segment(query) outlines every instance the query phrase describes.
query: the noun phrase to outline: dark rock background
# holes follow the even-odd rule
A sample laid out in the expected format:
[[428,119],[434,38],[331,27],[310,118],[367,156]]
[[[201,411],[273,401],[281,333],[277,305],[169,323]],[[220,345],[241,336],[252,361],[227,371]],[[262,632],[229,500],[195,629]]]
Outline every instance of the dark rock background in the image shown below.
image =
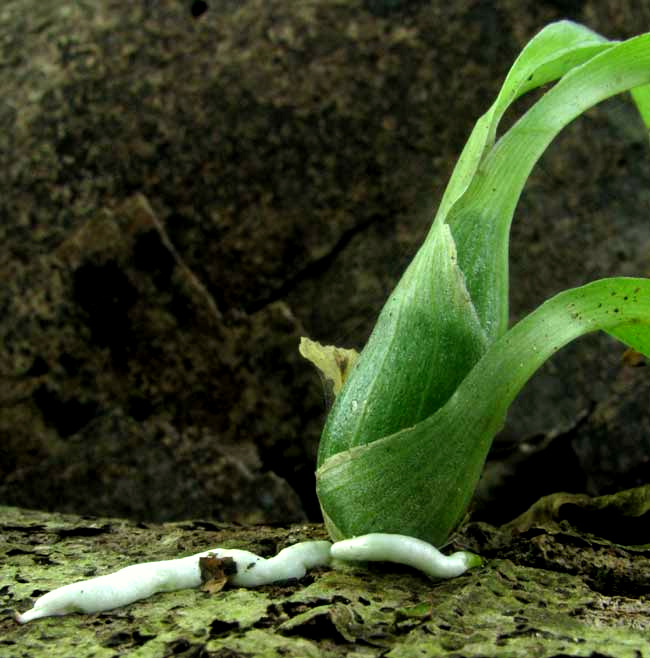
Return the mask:
[[[426,232],[433,208],[475,119],[487,108],[517,52],[545,23],[568,16],[610,37],[625,38],[650,27],[650,2],[530,2],[363,0],[241,0],[121,2],[6,0],[0,16],[0,258],[0,504],[158,521],[195,517],[244,522],[287,522],[318,517],[313,481],[315,451],[326,408],[319,378],[297,354],[299,335],[360,349],[382,304]],[[650,161],[647,140],[631,106],[618,99],[593,110],[561,135],[534,173],[519,207],[512,240],[512,315],[515,320],[559,290],[609,274],[650,275]],[[622,366],[622,347],[596,335],[564,349],[531,382],[513,408],[480,490],[478,512],[489,520],[508,520],[540,495],[558,490],[602,493],[650,481],[649,371]]]

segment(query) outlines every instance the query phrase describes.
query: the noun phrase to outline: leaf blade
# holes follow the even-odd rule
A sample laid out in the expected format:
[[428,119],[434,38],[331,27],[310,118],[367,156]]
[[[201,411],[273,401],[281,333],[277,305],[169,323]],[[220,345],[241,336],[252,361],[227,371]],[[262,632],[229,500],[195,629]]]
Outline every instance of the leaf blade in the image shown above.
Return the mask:
[[439,206],[435,221],[444,221],[450,208],[466,190],[483,158],[493,146],[498,126],[504,114],[514,101],[526,93],[547,83],[559,79],[569,71],[615,43],[581,25],[564,19],[546,26],[528,42],[511,67],[495,100],[486,113],[479,118],[458,160]]
[[614,45],[571,70],[550,90],[503,136],[486,156],[467,190],[450,209],[447,219],[458,247],[460,267],[465,275],[469,291],[490,340],[494,340],[506,331],[508,319],[508,254],[509,232],[515,208],[529,174],[540,156],[562,128],[590,107],[611,96],[650,83],[650,33]]
[[318,463],[343,450],[378,439],[415,423],[431,414],[446,401],[463,378],[485,351],[486,339],[465,286],[464,278],[457,265],[456,249],[448,226],[441,224],[436,229],[431,249],[420,249],[381,312],[371,336],[330,410],[319,446]]
[[650,343],[650,279],[614,278],[605,279],[558,294],[522,320],[491,346],[444,406],[431,416],[412,427],[364,446],[359,446],[325,460],[317,471],[317,490],[326,523],[333,538],[377,532],[400,532],[440,545],[463,518],[480,475],[487,452],[512,400],[530,377],[551,355],[573,339],[598,329],[614,332],[633,327]]

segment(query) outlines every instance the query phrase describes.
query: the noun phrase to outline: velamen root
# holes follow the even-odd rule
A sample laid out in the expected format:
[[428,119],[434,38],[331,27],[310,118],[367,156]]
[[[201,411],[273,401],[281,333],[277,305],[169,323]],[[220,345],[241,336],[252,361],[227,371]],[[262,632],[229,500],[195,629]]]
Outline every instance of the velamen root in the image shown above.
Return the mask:
[[157,593],[197,587],[203,583],[199,560],[206,557],[229,558],[233,561],[235,569],[227,578],[235,586],[254,587],[285,580],[302,578],[308,569],[329,564],[332,558],[347,561],[385,561],[404,564],[416,568],[432,578],[452,578],[482,563],[478,556],[468,552],[457,552],[447,557],[428,543],[416,538],[395,534],[373,533],[331,544],[327,541],[306,541],[287,547],[271,558],[266,559],[245,550],[218,548],[178,559],[143,563],[129,566],[110,574],[70,584],[51,591],[36,600],[32,609],[15,616],[20,624],[43,617],[64,615],[75,612],[94,613],[121,607]]
[[21,614],[16,614],[16,619],[20,624],[43,617],[64,615],[75,612],[94,613],[124,606],[157,593],[199,587],[202,583],[199,561],[203,557],[232,558],[237,571],[227,578],[235,586],[254,587],[279,581],[302,578],[309,568],[329,565],[331,544],[327,541],[306,541],[285,548],[272,558],[266,559],[247,551],[235,549],[216,549],[195,554],[184,558],[131,565],[113,573],[60,587],[42,596],[35,601],[33,608]]
[[462,551],[446,556],[433,546],[425,541],[404,535],[383,533],[373,533],[345,540],[334,543],[331,549],[331,558],[349,561],[386,561],[404,564],[419,570],[434,579],[451,578],[459,575],[471,568],[481,565],[481,558],[474,554]]

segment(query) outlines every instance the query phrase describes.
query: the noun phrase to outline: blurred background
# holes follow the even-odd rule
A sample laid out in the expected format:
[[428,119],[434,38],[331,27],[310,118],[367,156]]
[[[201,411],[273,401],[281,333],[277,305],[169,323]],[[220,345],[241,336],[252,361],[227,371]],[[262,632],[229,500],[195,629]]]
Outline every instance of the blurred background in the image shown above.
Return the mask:
[[[383,303],[424,236],[453,165],[476,119],[488,108],[514,58],[527,41],[548,22],[562,18],[579,21],[610,38],[625,38],[650,28],[650,1],[512,0],[141,0],[5,0],[0,11],[0,354],[0,504],[153,521],[203,517],[222,521],[283,523],[320,518],[314,491],[314,466],[319,434],[327,411],[327,396],[314,369],[297,354],[299,336],[360,350]],[[597,107],[564,131],[536,168],[518,207],[511,242],[512,320],[516,320],[556,292],[607,275],[650,275],[650,147],[629,99],[619,98]],[[513,407],[507,426],[497,440],[475,502],[475,517],[497,522],[510,520],[541,495],[562,490],[602,494],[650,481],[650,373],[605,336],[591,336],[564,349],[534,377]],[[506,126],[532,101],[524,98],[506,118]]]

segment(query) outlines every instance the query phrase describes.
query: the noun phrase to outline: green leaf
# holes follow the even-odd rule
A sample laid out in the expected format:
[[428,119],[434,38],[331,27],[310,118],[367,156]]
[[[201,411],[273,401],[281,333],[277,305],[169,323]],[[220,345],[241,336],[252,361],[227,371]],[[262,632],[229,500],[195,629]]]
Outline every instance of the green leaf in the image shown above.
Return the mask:
[[358,446],[327,458],[317,471],[317,491],[328,530],[334,539],[374,532],[390,532],[412,535],[440,546],[463,518],[481,472],[486,455],[496,432],[500,429],[509,405],[528,379],[547,359],[564,345],[581,335],[600,329],[624,336],[634,335],[634,347],[650,345],[650,279],[615,278],[602,280],[558,294],[522,320],[492,345],[442,408],[416,425],[362,446]]
[[499,123],[505,112],[516,99],[528,92],[561,77],[572,68],[614,44],[603,37],[583,26],[569,21],[560,21],[546,26],[526,45],[510,69],[498,95],[491,107],[477,122],[452,174],[436,216],[436,222],[444,221],[450,208],[467,188],[484,156],[493,146]]
[[647,95],[642,86],[650,84],[650,33],[611,46],[572,69],[529,110],[496,144],[484,157],[466,191],[450,209],[446,219],[452,229],[459,255],[459,265],[466,278],[467,286],[489,340],[494,340],[506,331],[508,317],[508,252],[510,227],[514,211],[524,185],[534,165],[552,140],[563,127],[589,108],[607,98],[634,88],[638,107],[644,112],[648,112]]
[[335,401],[328,417],[319,449],[319,463],[340,451],[375,440],[414,424],[430,415],[448,399],[465,375],[486,350],[486,339],[458,268],[455,245],[448,226],[440,223],[434,232],[430,248],[420,250],[410,265],[380,314],[372,334],[359,359]]
[[645,85],[631,90],[631,94],[637,108],[647,131],[650,131],[650,85]]
[[[501,330],[499,321],[492,321],[491,316],[507,313],[507,299],[493,299],[507,294],[504,277],[507,273],[507,236],[495,234],[500,222],[463,223],[462,218],[474,212],[476,202],[487,219],[501,219],[504,193],[487,196],[473,184],[451,209],[450,224],[464,239],[463,251],[470,252],[470,258],[457,253],[452,238],[446,235],[443,221],[435,221],[429,235],[388,301],[358,362],[330,411],[319,451],[319,463],[340,451],[376,440],[418,422],[439,408]],[[562,75],[575,66],[589,61],[614,45],[586,28],[564,20],[547,27],[529,43],[513,66],[492,108],[479,122],[455,171],[442,204],[458,196],[470,177],[483,177],[483,165],[476,171],[478,162],[492,147],[499,120],[511,102],[527,91]],[[465,282],[466,272],[463,266],[459,269],[456,258],[471,266],[472,247],[477,244],[482,251],[473,263],[492,263],[492,272],[471,272],[475,290],[468,293]],[[510,185],[515,191],[505,200],[513,203],[506,219],[508,225],[521,190],[504,176],[503,191]],[[484,304],[483,315],[478,314],[473,302],[475,298]],[[490,296],[492,278],[503,284]],[[480,279],[492,275],[485,294]],[[506,152],[510,161],[516,160],[511,152]],[[478,234],[488,236],[482,243]],[[466,197],[470,201],[461,206]]]

